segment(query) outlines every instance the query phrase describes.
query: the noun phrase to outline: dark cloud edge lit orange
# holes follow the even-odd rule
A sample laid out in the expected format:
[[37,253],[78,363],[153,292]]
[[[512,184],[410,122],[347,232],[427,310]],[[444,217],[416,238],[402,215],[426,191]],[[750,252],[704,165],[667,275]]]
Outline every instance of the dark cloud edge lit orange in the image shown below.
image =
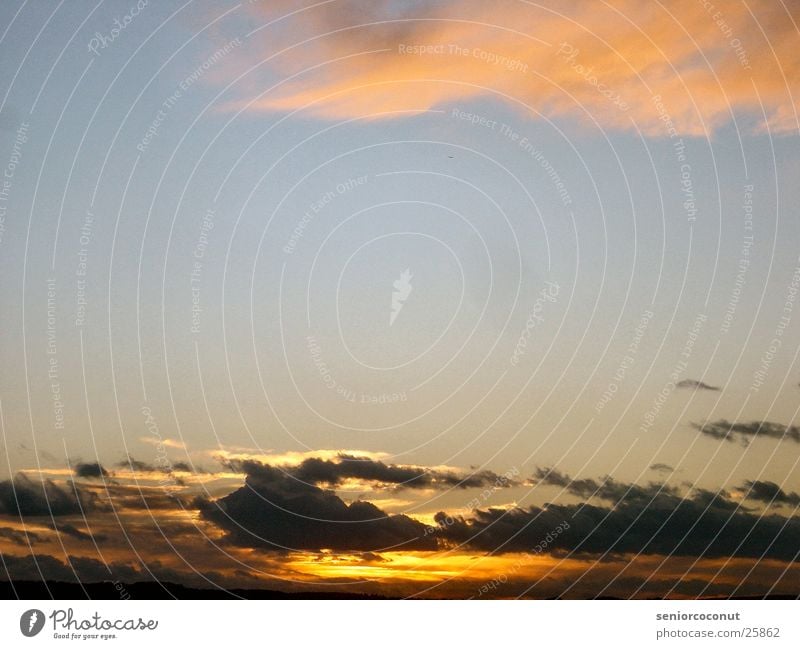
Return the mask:
[[[223,471],[192,474],[184,463],[179,469],[153,467],[129,458],[112,469],[95,462],[75,463],[71,476],[49,477],[21,474],[0,484],[0,535],[8,581],[97,581],[102,564],[108,572],[133,581],[163,580],[208,588],[274,588],[286,590],[328,588],[336,592],[370,592],[392,596],[465,596],[502,577],[490,594],[537,596],[554,596],[560,588],[577,596],[591,592],[598,564],[616,585],[608,591],[615,596],[706,596],[742,593],[761,595],[774,588],[786,595],[797,570],[800,496],[766,480],[748,480],[732,489],[707,490],[680,483],[652,482],[642,485],[619,482],[610,477],[574,479],[556,469],[540,467],[528,478],[483,471],[475,473],[391,464],[346,453],[316,457],[312,453],[298,463],[273,465],[238,454],[235,460],[221,458]],[[472,511],[438,512],[428,524],[410,514],[388,514],[370,501],[402,491],[462,489],[468,495],[522,487],[557,487],[566,504],[547,503],[522,507],[495,507],[471,497]],[[330,488],[354,477],[372,496],[345,500]],[[666,587],[660,571],[687,562],[686,574]],[[217,480],[230,480],[232,475],[245,479],[213,496],[207,486]],[[720,575],[739,570],[748,565],[747,578],[716,580],[708,571],[712,565]],[[573,581],[580,570],[593,577],[579,588]],[[449,562],[450,577],[438,580],[442,561]],[[184,567],[177,548],[188,542]],[[206,540],[206,548],[198,549],[198,535]],[[489,564],[479,569],[476,557]],[[429,569],[430,579],[417,581]],[[403,562],[415,561],[411,572]]]

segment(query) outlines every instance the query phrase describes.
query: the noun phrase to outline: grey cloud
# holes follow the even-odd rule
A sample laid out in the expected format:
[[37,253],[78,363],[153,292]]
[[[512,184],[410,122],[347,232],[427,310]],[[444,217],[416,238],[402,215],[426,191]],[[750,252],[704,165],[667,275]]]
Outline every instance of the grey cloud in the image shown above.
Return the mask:
[[703,382],[691,379],[684,379],[676,384],[676,388],[685,389],[697,390],[716,391],[720,391],[720,388],[715,386],[710,385]]
[[57,532],[71,537],[77,540],[86,542],[94,540],[95,542],[100,543],[105,542],[108,538],[102,534],[88,534],[80,530],[73,525],[61,522],[59,523],[52,522],[50,525],[51,529]]
[[[388,485],[398,489],[462,488],[460,489],[490,487],[501,488],[519,486],[521,483],[507,475],[500,475],[488,470],[471,473],[459,473],[416,466],[387,464],[368,458],[342,454],[335,461],[316,458],[309,458],[294,466],[282,467],[286,474],[308,484],[335,487],[340,486],[346,479],[355,479]],[[235,460],[225,460],[224,464],[234,470],[246,473],[245,465],[247,461]]]
[[12,514],[20,516],[33,516],[44,515],[60,516],[90,511],[97,508],[97,499],[94,494],[81,488],[69,480],[63,487],[50,480],[33,480],[23,473],[18,473],[13,479],[0,482],[0,514]]
[[671,473],[676,470],[671,466],[663,463],[656,463],[649,466],[650,470],[665,473]]
[[16,545],[25,546],[41,542],[46,539],[42,536],[30,531],[22,530],[6,527],[0,527],[0,538],[4,538],[10,541]]
[[748,499],[759,501],[769,504],[776,505],[783,504],[796,506],[800,506],[800,494],[794,492],[788,493],[783,490],[778,484],[768,481],[754,480],[756,481],[746,481],[741,488],[745,492]]
[[619,482],[608,476],[599,481],[591,479],[572,480],[568,475],[551,468],[536,468],[535,477],[539,483],[565,488],[570,494],[584,498],[596,498],[613,502],[624,500],[628,502],[639,501],[649,501],[666,496],[676,496],[677,488],[658,483],[651,483],[645,486],[641,486],[636,484]]
[[109,474],[107,470],[97,462],[87,463],[77,462],[73,468],[73,470],[76,476],[82,478],[102,478],[109,477]]
[[242,461],[237,466],[247,474],[244,486],[215,501],[199,503],[202,516],[227,532],[229,541],[237,545],[275,550],[289,549],[304,550],[332,549],[342,551],[378,552],[386,549],[432,550],[437,548],[435,539],[425,534],[426,527],[421,523],[404,515],[388,515],[370,502],[357,501],[348,505],[334,493],[301,481],[279,469],[253,461]]
[[745,443],[754,438],[759,437],[791,441],[800,444],[800,428],[792,425],[788,426],[768,421],[756,421],[737,423],[733,423],[723,419],[710,422],[706,422],[702,424],[695,423],[691,425],[703,434],[718,440],[733,441],[737,439]]
[[[527,508],[478,510],[472,517],[449,518],[443,511],[436,515],[439,538],[449,545],[459,545],[491,553],[529,552],[549,537],[546,552],[613,556],[637,553],[669,556],[769,558],[796,562],[799,553],[800,519],[796,517],[760,516],[741,509],[722,492],[696,490],[692,497],[684,498],[663,490],[651,500],[642,497],[644,492],[655,492],[656,486],[645,488],[615,482],[634,497],[616,500],[611,507],[602,507],[589,504],[532,506]],[[570,526],[558,535],[552,531],[565,522]]]

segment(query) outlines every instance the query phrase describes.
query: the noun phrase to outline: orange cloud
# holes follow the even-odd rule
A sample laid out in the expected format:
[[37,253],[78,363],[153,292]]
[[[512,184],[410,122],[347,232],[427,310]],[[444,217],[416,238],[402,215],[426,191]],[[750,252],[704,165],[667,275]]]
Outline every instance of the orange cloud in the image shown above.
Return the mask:
[[439,3],[399,2],[366,4],[345,0],[317,3],[302,9],[284,0],[247,6],[255,31],[238,51],[225,59],[226,77],[243,75],[236,85],[241,98],[226,105],[229,109],[253,111],[300,111],[321,118],[386,117],[401,111],[427,110],[482,96],[498,98],[535,118],[571,117],[591,128],[638,129],[650,135],[706,135],[735,120],[746,131],[792,132],[798,130],[798,100],[792,93],[800,68],[799,4],[762,0],[734,3],[705,0],[682,0],[665,3],[620,0],[586,3],[529,2],[510,0],[489,3],[462,0]]
[[181,441],[168,438],[144,437],[139,437],[140,441],[153,446],[162,446],[168,448],[181,449],[185,449],[186,447],[185,443]]

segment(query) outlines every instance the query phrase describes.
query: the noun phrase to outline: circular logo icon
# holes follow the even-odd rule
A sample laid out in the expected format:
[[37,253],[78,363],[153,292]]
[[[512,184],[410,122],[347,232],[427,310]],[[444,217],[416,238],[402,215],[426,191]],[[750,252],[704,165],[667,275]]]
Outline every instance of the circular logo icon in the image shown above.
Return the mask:
[[20,621],[20,629],[23,635],[27,637],[32,637],[38,634],[43,628],[45,621],[45,616],[43,612],[37,609],[30,609],[22,614]]

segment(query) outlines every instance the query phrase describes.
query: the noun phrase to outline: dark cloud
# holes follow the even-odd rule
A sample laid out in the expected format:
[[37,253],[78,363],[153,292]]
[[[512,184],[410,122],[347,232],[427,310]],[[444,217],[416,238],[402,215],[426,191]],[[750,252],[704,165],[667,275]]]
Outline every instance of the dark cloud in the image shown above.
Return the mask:
[[[20,581],[24,580],[37,581],[45,580],[58,581],[75,581],[76,577],[74,572],[66,565],[52,556],[41,554],[18,556],[5,554],[2,563],[4,575],[9,581]],[[107,577],[109,573],[107,569],[105,575],[91,580],[101,580]]]
[[180,486],[172,476],[166,475],[157,486],[128,485],[114,484],[105,486],[104,490],[115,509],[122,510],[132,509],[137,510],[162,510],[185,509],[197,509],[192,503],[195,497],[189,494],[183,494],[170,489],[167,487]]
[[[387,464],[368,458],[342,454],[335,461],[316,458],[305,459],[299,465],[280,467],[284,472],[300,481],[313,485],[322,485],[333,488],[340,486],[346,479],[354,479],[386,485],[390,485],[397,489],[478,488],[490,486],[498,488],[518,486],[522,484],[508,475],[500,475],[488,470],[466,474],[439,470],[416,466]],[[223,464],[232,470],[246,473],[244,466],[247,460],[222,460]]]
[[715,386],[709,385],[701,381],[690,379],[684,379],[676,384],[676,388],[682,389],[701,390],[714,391],[718,391],[721,389]]
[[87,463],[77,462],[73,468],[73,470],[76,476],[82,478],[104,478],[109,477],[108,471],[97,462]]
[[656,463],[649,466],[650,470],[665,473],[671,473],[676,470],[671,466],[663,463]]
[[164,463],[154,464],[141,461],[129,456],[128,458],[117,463],[116,466],[120,468],[127,468],[134,472],[145,473],[163,473],[168,474],[177,471],[191,473],[207,473],[207,471],[201,467],[197,466],[192,466],[183,461],[171,462],[165,459]]
[[629,502],[640,501],[649,501],[666,496],[673,496],[677,494],[677,488],[660,483],[651,483],[644,487],[636,484],[619,482],[608,476],[599,481],[588,479],[573,480],[568,475],[551,468],[537,468],[534,476],[539,483],[565,488],[570,494],[585,498],[594,498],[615,502],[625,500]]
[[[273,586],[289,587],[293,584],[274,579],[265,579],[263,575],[256,577],[241,571],[235,583],[231,583],[225,572],[207,569],[200,574],[189,570],[175,569],[155,559],[143,563],[138,560],[103,562],[93,558],[70,555],[58,558],[42,554],[32,554],[20,555],[4,554],[0,567],[0,583],[5,580],[13,582],[32,582],[40,585],[45,580],[54,599],[67,599],[81,597],[72,590],[66,596],[61,584],[77,582],[84,585],[99,598],[108,599],[121,597],[122,593],[113,587],[105,592],[90,588],[90,584],[122,582],[135,598],[181,598],[181,589],[175,583],[192,588],[220,588],[245,583],[252,586],[267,587]],[[218,590],[216,596],[223,597],[231,593],[220,594]]]
[[8,540],[17,545],[26,546],[44,541],[45,538],[33,532],[6,527],[0,527],[0,537]]
[[231,543],[243,546],[277,550],[287,549],[308,550],[332,549],[342,551],[377,552],[390,549],[421,550],[434,550],[437,546],[435,539],[425,534],[426,529],[423,524],[403,515],[388,515],[370,502],[357,501],[348,505],[334,493],[302,481],[280,469],[253,461],[237,462],[238,469],[246,472],[245,486],[215,501],[199,502],[202,516],[225,530]]
[[58,516],[74,514],[93,510],[97,508],[97,499],[94,494],[79,487],[71,481],[67,481],[62,487],[51,480],[33,480],[23,473],[18,473],[13,479],[0,482],[0,514],[12,514],[20,516],[30,516],[47,515]]
[[754,480],[756,481],[746,481],[741,488],[745,493],[746,498],[774,505],[784,504],[796,506],[800,506],[800,494],[794,492],[788,493],[783,490],[778,484],[768,481]]
[[119,462],[116,466],[122,468],[127,468],[134,472],[140,472],[145,473],[158,472],[163,473],[169,470],[164,466],[156,466],[152,464],[137,460],[134,457],[130,456],[128,458]]
[[[435,515],[439,527],[438,536],[449,544],[495,553],[510,552],[529,552],[549,539],[543,551],[615,556],[632,553],[700,557],[735,557],[768,558],[795,562],[800,551],[796,540],[800,535],[800,518],[776,516],[758,516],[742,510],[719,494],[705,491],[690,499],[662,493],[651,502],[639,499],[617,501],[612,507],[600,507],[585,503],[578,505],[549,505],[524,509],[478,511],[470,518],[449,519],[443,512]],[[552,532],[566,521],[570,528],[558,534]]]
[[73,525],[65,523],[58,523],[52,522],[49,526],[56,532],[69,536],[78,540],[86,542],[94,540],[95,542],[100,543],[104,542],[108,539],[105,535],[99,534],[92,534],[81,531]]
[[792,425],[788,426],[768,421],[755,421],[740,423],[732,423],[723,419],[712,422],[708,422],[701,424],[694,423],[691,425],[705,435],[720,440],[733,441],[737,439],[745,443],[756,437],[763,437],[781,440],[788,440],[800,444],[800,428]]
[[72,582],[77,581],[90,583],[113,579],[130,582],[149,578],[145,572],[123,563],[112,563],[106,564],[95,559],[85,557],[67,556],[65,562],[48,555],[36,554],[22,556],[4,555],[3,567],[8,578],[13,581],[29,580],[38,582],[44,579],[51,582],[67,581]]
[[[548,504],[542,507],[479,510],[471,517],[450,518],[443,511],[435,516],[439,529],[437,535],[449,545],[462,544],[469,548],[495,553],[508,552],[529,552],[546,541],[546,552],[620,555],[633,553],[701,557],[763,557],[795,562],[799,551],[800,517],[759,516],[742,509],[722,491],[693,490],[691,497],[683,497],[659,485],[640,486],[612,481],[572,480],[559,472],[549,471],[547,481],[564,487],[574,494],[588,494],[612,500],[613,506],[601,507],[586,503],[575,505]],[[565,521],[570,527],[558,534],[553,533]]]

